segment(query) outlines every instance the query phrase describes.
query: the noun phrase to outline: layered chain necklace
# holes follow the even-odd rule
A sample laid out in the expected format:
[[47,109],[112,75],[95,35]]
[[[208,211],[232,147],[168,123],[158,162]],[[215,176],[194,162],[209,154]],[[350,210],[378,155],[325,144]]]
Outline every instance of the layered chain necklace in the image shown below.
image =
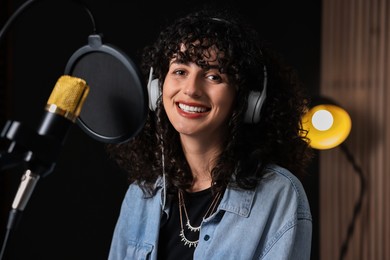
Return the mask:
[[[194,247],[194,248],[198,245],[199,239],[195,240],[188,240],[184,232],[184,226],[185,226],[188,231],[191,232],[198,233],[200,230],[200,223],[199,226],[195,226],[191,225],[190,221],[185,204],[184,195],[182,190],[178,190],[179,207],[180,221],[181,229],[179,234],[184,245],[190,247],[188,248]],[[217,192],[219,193],[216,193],[209,207],[203,217],[203,220],[212,215],[216,208],[218,204],[218,202],[221,196],[221,192]],[[184,224],[183,213],[183,211],[186,219]]]

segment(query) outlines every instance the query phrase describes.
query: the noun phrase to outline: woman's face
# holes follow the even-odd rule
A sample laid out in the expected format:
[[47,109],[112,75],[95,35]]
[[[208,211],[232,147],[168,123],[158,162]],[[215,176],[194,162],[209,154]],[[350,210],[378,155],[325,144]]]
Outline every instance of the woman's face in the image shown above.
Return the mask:
[[227,123],[232,113],[234,100],[236,95],[236,91],[234,87],[229,84],[226,74],[221,74],[218,69],[217,61],[215,61],[215,52],[214,51],[208,61],[210,66],[206,69],[201,68],[194,63],[181,63],[174,59],[170,61],[170,66],[163,85],[163,101],[164,107],[170,121],[176,130],[182,135],[198,136],[204,138],[219,138],[226,133],[227,127]]

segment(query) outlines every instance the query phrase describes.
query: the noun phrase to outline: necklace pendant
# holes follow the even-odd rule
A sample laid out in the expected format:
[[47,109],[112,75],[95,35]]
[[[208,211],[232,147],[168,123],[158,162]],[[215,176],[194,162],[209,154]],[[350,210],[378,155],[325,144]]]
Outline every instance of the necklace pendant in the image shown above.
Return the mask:
[[183,241],[185,246],[189,245],[188,246],[190,249],[193,245],[194,248],[196,248],[199,241],[199,239],[195,241],[191,241],[186,238],[184,232],[184,230],[181,230],[179,235],[180,235],[182,243]]
[[193,227],[190,223],[189,219],[187,219],[186,225],[189,230],[193,232],[199,232],[200,230],[200,226],[196,227]]

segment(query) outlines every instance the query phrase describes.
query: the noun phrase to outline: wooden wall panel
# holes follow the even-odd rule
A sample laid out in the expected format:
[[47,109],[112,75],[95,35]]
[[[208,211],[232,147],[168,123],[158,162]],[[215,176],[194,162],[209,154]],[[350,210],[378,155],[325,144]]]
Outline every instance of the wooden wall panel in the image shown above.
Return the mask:
[[[352,131],[345,144],[364,173],[366,181],[366,191],[361,211],[356,221],[354,230],[344,259],[363,260],[390,259],[390,159],[389,155],[390,143],[390,35],[390,0],[323,0],[321,87],[321,94],[333,99],[350,113],[352,120]],[[321,259],[339,259],[341,247],[347,236],[347,230],[352,218],[355,204],[359,196],[360,182],[356,171],[341,149],[341,147],[320,152],[320,251]]]

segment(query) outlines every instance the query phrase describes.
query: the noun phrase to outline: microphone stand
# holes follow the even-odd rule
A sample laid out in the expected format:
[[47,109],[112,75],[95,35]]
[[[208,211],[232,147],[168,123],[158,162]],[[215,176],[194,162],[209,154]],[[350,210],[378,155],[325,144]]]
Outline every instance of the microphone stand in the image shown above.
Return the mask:
[[[0,253],[0,260],[3,258],[8,241],[12,230],[16,228],[21,218],[23,212],[30,198],[39,179],[46,176],[53,171],[55,165],[53,158],[58,155],[61,144],[59,143],[53,143],[53,140],[49,140],[44,136],[39,135],[34,131],[26,127],[23,127],[22,124],[16,121],[7,121],[1,133],[0,138],[10,140],[11,142],[6,152],[0,152],[0,171],[9,168],[21,165],[27,168],[22,176],[21,181],[13,202],[12,207],[9,213],[5,236]],[[47,149],[45,152],[38,147],[43,145]]]

